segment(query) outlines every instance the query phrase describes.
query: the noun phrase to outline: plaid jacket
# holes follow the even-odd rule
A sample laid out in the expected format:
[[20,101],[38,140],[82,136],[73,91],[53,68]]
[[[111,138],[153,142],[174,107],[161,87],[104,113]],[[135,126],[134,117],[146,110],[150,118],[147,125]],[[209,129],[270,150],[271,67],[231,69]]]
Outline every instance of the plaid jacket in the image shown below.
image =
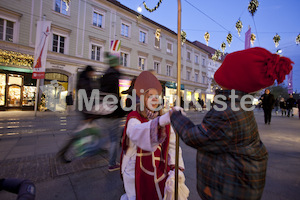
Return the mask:
[[[203,200],[209,200],[213,199],[222,200],[253,200],[260,199],[262,195],[265,183],[268,154],[266,148],[260,139],[256,122],[254,115],[252,111],[245,111],[241,109],[238,111],[233,111],[229,98],[222,103],[227,105],[227,109],[220,111],[213,109],[208,112],[200,125],[195,125],[187,118],[177,111],[172,114],[171,118],[171,122],[174,129],[185,143],[193,148],[197,149],[197,189],[200,196]],[[235,107],[240,108],[240,97],[246,93],[235,91],[239,98],[236,98]],[[219,92],[227,97],[231,91],[226,90]]]

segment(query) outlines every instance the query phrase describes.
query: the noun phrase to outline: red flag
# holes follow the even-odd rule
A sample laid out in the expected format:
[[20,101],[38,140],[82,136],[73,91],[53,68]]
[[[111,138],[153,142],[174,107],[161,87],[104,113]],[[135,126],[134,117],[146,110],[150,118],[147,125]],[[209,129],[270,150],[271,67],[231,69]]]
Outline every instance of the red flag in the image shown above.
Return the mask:
[[48,43],[49,39],[51,22],[49,21],[38,21],[37,24],[36,43],[35,47],[34,62],[33,73],[32,78],[35,79],[44,79],[45,71],[46,59],[47,55],[47,51]]

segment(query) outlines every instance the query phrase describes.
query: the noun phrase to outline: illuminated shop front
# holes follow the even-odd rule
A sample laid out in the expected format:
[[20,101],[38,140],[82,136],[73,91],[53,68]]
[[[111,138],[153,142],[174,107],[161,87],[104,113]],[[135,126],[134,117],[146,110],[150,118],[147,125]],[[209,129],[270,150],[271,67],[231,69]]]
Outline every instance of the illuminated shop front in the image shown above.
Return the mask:
[[[167,108],[168,106],[171,107],[175,105],[175,102],[177,94],[177,83],[173,82],[166,82],[165,85],[165,94],[163,98],[164,100],[164,107],[166,107]],[[182,98],[184,94],[184,86],[185,85],[181,84],[181,94]]]
[[3,110],[12,109],[33,110],[35,101],[36,84],[36,80],[31,78],[32,76],[32,70],[28,69],[19,68],[4,66],[0,66],[0,109]]

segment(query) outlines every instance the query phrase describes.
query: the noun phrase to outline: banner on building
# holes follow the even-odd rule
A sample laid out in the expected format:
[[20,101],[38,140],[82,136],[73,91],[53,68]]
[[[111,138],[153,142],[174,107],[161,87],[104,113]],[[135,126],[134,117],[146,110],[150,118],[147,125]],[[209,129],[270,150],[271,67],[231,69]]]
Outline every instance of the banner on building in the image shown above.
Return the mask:
[[116,56],[120,57],[120,53],[121,41],[119,40],[112,40],[111,43],[110,48],[110,52],[112,55],[116,55]]
[[251,33],[251,28],[249,28],[247,32],[245,34],[245,49],[251,48],[250,47]]
[[44,79],[45,73],[46,59],[47,57],[48,43],[50,35],[51,21],[38,21],[37,24],[36,40],[35,45],[35,51],[34,58],[33,73],[32,78],[35,79]]
[[292,69],[289,75],[288,76],[288,80],[287,78],[288,82],[288,93],[291,94],[293,93],[293,71]]

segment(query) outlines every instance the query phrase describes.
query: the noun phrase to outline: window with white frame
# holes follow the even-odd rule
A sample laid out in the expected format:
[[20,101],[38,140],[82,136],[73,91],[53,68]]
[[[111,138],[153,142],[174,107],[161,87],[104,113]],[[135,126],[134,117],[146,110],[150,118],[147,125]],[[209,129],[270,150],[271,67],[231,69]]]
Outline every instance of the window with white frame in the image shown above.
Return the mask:
[[195,73],[195,82],[198,82],[198,73]]
[[156,61],[154,63],[154,70],[157,72],[155,73],[159,73],[160,69],[160,63]]
[[155,36],[155,48],[160,49],[160,41],[162,40],[158,40]]
[[98,27],[103,28],[103,23],[104,19],[103,21],[104,17],[103,14],[102,14],[98,12],[94,11],[93,14],[93,25]]
[[123,66],[128,67],[129,61],[129,54],[124,52],[121,52],[121,62]]
[[191,72],[189,71],[187,71],[186,76],[186,80],[190,80],[191,78]]
[[65,1],[61,0],[55,0],[55,6],[54,10],[57,12],[61,13],[65,15],[68,15],[69,14],[69,10],[67,5]]
[[168,76],[172,76],[172,69],[171,65],[167,65],[166,70],[166,75]]
[[197,55],[195,55],[195,63],[198,64],[199,64],[199,56]]
[[205,58],[202,58],[202,66],[205,66]]
[[187,60],[190,61],[191,59],[191,52],[187,51]]
[[172,54],[173,52],[173,44],[169,42],[167,42],[167,53],[168,53]]
[[13,42],[14,28],[14,22],[4,19],[0,18],[0,40],[8,41]]
[[102,47],[98,45],[92,44],[91,49],[91,59],[93,60],[100,61],[101,59],[101,51]]
[[139,36],[139,42],[144,43],[146,43],[146,32],[142,31],[140,31]]
[[125,37],[129,37],[130,26],[128,24],[122,23],[121,26],[121,35]]
[[144,70],[146,69],[146,64],[145,66],[146,62],[146,59],[142,57],[139,57],[139,69]]
[[56,34],[53,34],[52,50],[54,52],[62,53],[63,54],[65,53],[65,49],[66,37]]

